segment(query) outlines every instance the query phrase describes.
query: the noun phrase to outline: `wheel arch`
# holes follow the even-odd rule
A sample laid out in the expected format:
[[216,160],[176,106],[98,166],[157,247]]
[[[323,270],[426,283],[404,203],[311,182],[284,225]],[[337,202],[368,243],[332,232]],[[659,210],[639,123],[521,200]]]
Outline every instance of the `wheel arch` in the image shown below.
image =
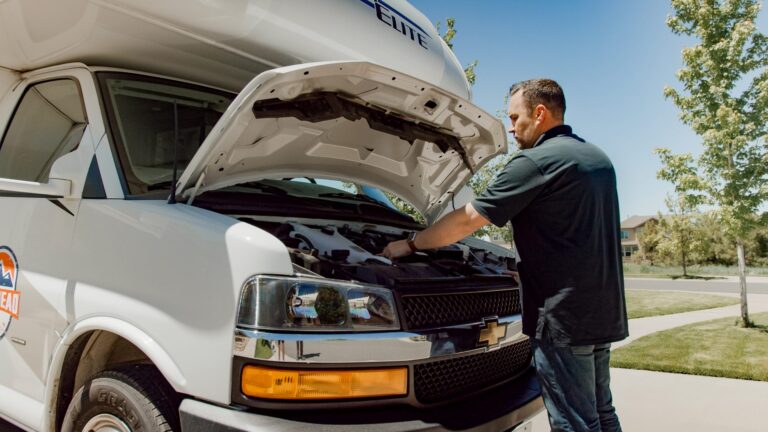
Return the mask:
[[115,366],[133,363],[145,363],[153,365],[176,392],[183,392],[187,380],[172,358],[155,340],[140,329],[130,323],[112,317],[95,317],[83,320],[71,326],[64,334],[53,355],[46,386],[46,403],[48,415],[44,416],[42,430],[56,431],[60,426],[70,400],[79,387],[90,377],[97,373]]

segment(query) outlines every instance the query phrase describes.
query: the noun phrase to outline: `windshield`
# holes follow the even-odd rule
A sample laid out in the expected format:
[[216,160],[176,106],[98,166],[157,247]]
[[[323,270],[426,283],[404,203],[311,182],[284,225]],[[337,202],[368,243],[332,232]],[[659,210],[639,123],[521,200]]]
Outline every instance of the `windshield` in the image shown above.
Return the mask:
[[[415,214],[404,212],[390,201],[384,193],[374,188],[341,180],[319,179],[304,177],[297,178],[265,179],[243,183],[206,192],[197,197],[194,205],[217,211],[243,215],[285,216],[364,221],[375,223],[385,223],[412,228],[421,226],[420,222],[414,219]],[[374,190],[379,193],[371,195]]]
[[[182,172],[213,127],[233,100],[234,95],[193,85],[139,75],[116,73],[99,73],[99,79],[107,108],[112,136],[115,142],[123,172],[130,194],[136,195],[159,189],[169,189],[172,177],[175,151],[178,163],[178,173]],[[174,150],[174,134],[176,121],[178,125],[177,148]]]

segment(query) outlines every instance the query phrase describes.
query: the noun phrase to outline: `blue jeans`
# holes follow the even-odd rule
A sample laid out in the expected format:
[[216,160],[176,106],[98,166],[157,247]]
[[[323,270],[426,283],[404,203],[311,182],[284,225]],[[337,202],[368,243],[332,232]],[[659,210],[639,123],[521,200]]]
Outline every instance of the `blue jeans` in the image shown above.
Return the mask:
[[532,339],[534,361],[542,390],[542,395],[548,412],[550,425],[553,432],[567,431],[611,432],[622,430],[612,402],[609,371],[610,344],[573,346],[554,346],[546,340]]

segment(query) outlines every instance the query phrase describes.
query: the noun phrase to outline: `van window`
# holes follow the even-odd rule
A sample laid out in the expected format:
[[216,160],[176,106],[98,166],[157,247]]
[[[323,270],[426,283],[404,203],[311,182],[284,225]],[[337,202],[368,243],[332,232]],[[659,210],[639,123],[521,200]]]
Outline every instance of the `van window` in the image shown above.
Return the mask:
[[19,103],[0,146],[0,177],[18,180],[31,181],[44,183],[48,181],[49,173],[53,162],[61,156],[76,149],[82,138],[87,122],[79,88],[76,82],[70,79],[62,79],[37,84],[27,89]]
[[[158,189],[169,189],[173,171],[175,149],[178,162],[179,174],[185,168],[208,134],[232,101],[234,95],[185,83],[139,75],[112,73],[99,73],[99,77],[110,119],[110,126],[130,194],[135,195]],[[178,144],[174,150],[175,121],[178,121]]]

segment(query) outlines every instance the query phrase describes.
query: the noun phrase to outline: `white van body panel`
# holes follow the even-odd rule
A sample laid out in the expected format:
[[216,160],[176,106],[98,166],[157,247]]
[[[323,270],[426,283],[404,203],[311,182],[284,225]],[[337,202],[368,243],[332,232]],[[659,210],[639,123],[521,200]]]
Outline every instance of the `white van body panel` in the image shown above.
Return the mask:
[[8,0],[0,3],[0,66],[16,70],[34,70],[51,65],[75,61],[159,73],[238,91],[257,74],[271,68],[301,63],[349,59],[371,61],[422,79],[463,97],[469,97],[469,87],[456,58],[424,15],[404,0],[388,0],[385,5],[377,0],[336,0],[310,1],[241,0],[220,2],[200,1],[107,0],[43,1]]
[[71,271],[77,281],[71,294],[74,314],[69,321],[75,323],[90,317],[103,316],[115,318],[151,337],[173,359],[183,377],[194,376],[207,378],[171,382],[177,391],[224,404],[230,402],[232,337],[240,290],[246,279],[255,274],[292,275],[293,269],[285,246],[274,237],[253,226],[228,217],[185,205],[169,205],[162,201],[84,200],[81,205],[71,253]]
[[[17,420],[30,427],[35,426],[41,412],[33,412],[32,406],[42,408],[46,380],[49,372],[48,362],[58,342],[57,333],[62,333],[66,327],[66,294],[69,272],[67,254],[69,250],[74,223],[74,217],[43,199],[11,198],[6,197],[1,200],[4,211],[0,212],[0,236],[3,240],[3,245],[10,245],[19,260],[19,268],[17,284],[22,292],[19,319],[11,322],[0,346],[0,356],[3,360],[3,366],[0,370],[0,393],[10,393],[19,396],[9,399],[15,402],[20,397],[36,402],[17,409],[10,406],[2,408],[2,412],[18,414]],[[61,203],[76,212],[77,202]]]

